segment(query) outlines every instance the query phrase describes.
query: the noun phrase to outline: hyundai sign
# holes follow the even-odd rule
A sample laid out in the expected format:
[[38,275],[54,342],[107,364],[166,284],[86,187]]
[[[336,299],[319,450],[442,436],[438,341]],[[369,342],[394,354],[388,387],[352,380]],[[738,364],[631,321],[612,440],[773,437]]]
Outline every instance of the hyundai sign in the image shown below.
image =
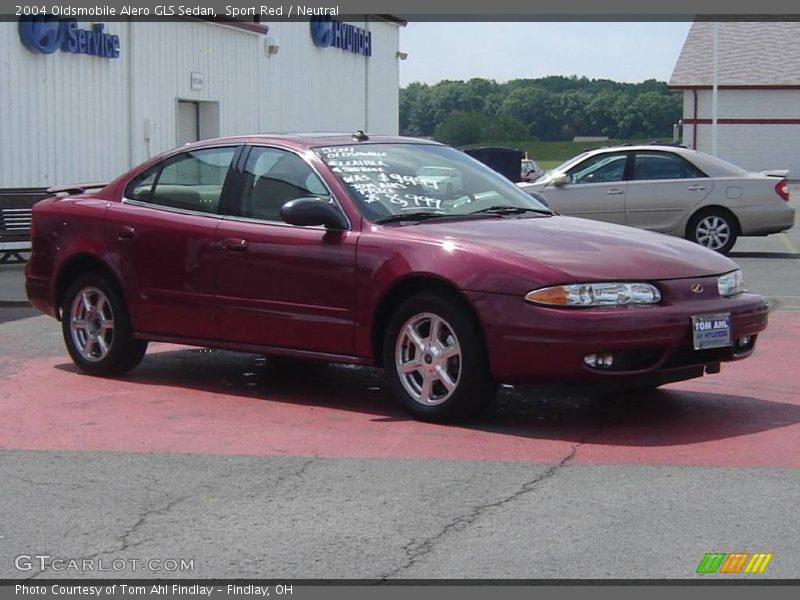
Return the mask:
[[79,28],[76,19],[62,19],[52,16],[20,17],[18,30],[21,41],[32,52],[47,54],[51,54],[59,50],[76,54],[84,54],[112,59],[120,56],[120,40],[118,35],[105,33],[103,24],[94,24],[91,30]]
[[331,46],[366,56],[371,56],[371,32],[359,27],[332,19],[328,16],[312,18],[310,22],[311,35],[315,45],[322,48],[331,47]]

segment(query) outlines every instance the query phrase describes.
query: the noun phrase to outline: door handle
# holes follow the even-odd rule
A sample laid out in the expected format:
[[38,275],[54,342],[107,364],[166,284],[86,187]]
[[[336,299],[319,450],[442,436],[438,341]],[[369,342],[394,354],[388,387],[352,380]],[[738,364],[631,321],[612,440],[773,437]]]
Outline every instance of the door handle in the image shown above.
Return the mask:
[[117,235],[118,239],[123,240],[129,240],[135,238],[135,228],[128,226],[122,226],[117,230]]
[[228,251],[235,252],[242,252],[247,250],[248,246],[248,242],[244,239],[232,238],[226,238],[222,244],[224,249]]
[[688,188],[691,191],[703,191],[707,188],[704,186],[697,185],[693,185]]
[[623,194],[623,191],[619,189],[615,188],[609,190],[605,193],[608,195],[619,195]]

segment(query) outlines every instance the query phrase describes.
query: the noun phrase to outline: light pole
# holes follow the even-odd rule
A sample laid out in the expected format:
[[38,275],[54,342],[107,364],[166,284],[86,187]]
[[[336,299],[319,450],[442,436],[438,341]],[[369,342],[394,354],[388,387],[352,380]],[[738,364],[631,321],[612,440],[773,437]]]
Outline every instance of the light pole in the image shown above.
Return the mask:
[[718,115],[718,27],[719,23],[715,20],[712,25],[712,112],[711,135],[711,154],[716,156],[718,147],[718,131],[717,127]]

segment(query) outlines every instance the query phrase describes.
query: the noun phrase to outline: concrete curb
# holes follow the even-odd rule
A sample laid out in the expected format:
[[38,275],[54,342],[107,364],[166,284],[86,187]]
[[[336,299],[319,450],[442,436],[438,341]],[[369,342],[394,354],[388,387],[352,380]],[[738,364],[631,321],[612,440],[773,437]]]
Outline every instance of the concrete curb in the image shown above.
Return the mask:
[[17,301],[10,301],[0,300],[0,308],[16,308],[27,307],[31,306],[29,302],[25,300]]

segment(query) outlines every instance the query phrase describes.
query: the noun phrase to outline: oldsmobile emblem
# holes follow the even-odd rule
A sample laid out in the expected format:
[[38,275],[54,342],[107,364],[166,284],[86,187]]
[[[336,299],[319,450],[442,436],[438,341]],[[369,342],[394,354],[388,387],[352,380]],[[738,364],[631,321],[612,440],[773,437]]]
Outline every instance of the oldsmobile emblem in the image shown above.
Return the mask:
[[698,294],[702,293],[704,290],[704,286],[700,283],[693,283],[690,288],[693,293]]

